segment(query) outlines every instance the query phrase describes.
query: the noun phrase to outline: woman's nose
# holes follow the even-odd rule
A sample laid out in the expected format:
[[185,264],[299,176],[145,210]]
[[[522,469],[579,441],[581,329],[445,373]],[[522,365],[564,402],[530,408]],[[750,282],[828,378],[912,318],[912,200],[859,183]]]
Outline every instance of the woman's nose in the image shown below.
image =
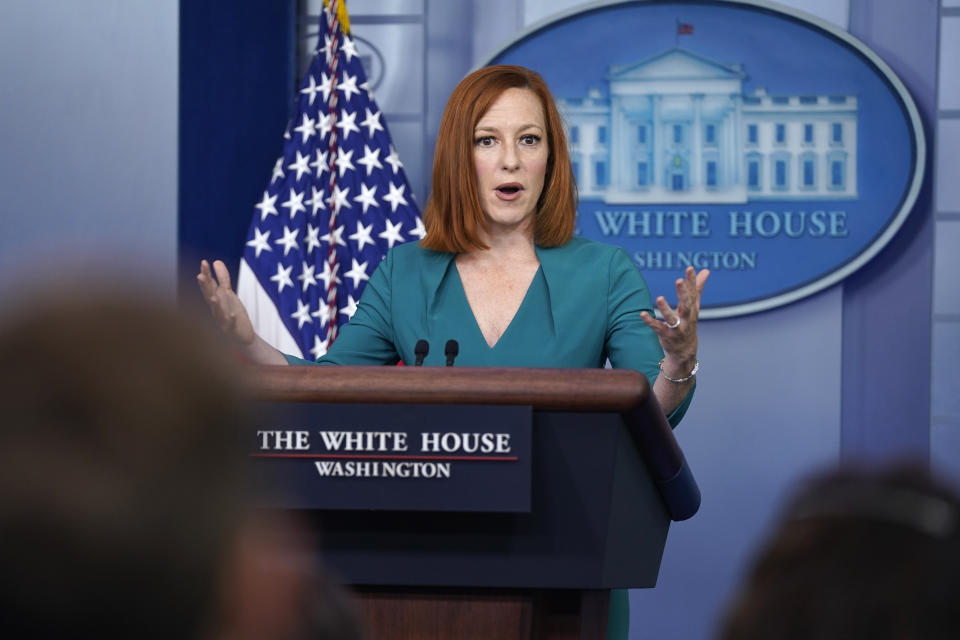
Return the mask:
[[501,160],[504,169],[511,171],[515,170],[520,167],[519,156],[516,149],[513,145],[504,145],[503,154]]

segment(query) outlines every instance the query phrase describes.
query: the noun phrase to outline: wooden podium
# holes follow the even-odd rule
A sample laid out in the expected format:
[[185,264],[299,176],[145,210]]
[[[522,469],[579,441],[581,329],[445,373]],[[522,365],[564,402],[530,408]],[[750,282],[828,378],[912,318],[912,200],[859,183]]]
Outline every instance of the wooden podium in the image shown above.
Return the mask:
[[[492,638],[605,638],[610,589],[654,587],[670,521],[691,517],[699,507],[700,493],[645,377],[633,371],[499,368],[379,367],[315,367],[262,367],[254,370],[249,381],[258,405],[258,427],[294,424],[313,433],[325,419],[341,426],[353,416],[374,415],[374,423],[429,424],[431,429],[455,431],[477,424],[497,427],[498,408],[511,407],[529,419],[529,460],[522,460],[527,486],[517,487],[517,493],[529,492],[529,508],[497,510],[496,498],[514,489],[498,485],[497,467],[486,465],[492,495],[473,494],[441,480],[428,485],[452,490],[433,505],[403,493],[401,501],[414,500],[415,508],[394,509],[367,478],[319,479],[309,466],[313,453],[274,455],[293,459],[268,461],[274,474],[297,467],[299,492],[335,506],[309,510],[322,530],[323,561],[355,591],[371,639]],[[480,511],[458,506],[458,494],[486,505]],[[416,484],[387,485],[386,491],[404,491]]]

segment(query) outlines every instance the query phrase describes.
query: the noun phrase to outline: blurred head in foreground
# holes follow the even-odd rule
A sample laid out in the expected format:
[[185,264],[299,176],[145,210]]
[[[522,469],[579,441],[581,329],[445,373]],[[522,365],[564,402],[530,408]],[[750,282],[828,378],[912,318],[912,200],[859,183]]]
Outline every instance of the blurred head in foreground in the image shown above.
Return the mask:
[[720,635],[723,640],[786,639],[808,640],[911,639],[935,640],[960,637],[960,502],[957,495],[935,481],[922,467],[904,466],[875,471],[840,471],[815,478],[789,502],[780,525],[760,553]]
[[215,638],[253,636],[264,631],[257,626],[273,626],[271,637],[296,638],[309,626],[316,579],[288,560],[309,545],[297,529],[254,518],[246,506],[243,439],[247,434],[236,387],[215,334],[159,305],[133,301],[128,291],[72,297],[50,291],[41,302],[28,303],[0,320],[0,561],[0,615],[5,630],[32,636],[99,635],[105,637]]

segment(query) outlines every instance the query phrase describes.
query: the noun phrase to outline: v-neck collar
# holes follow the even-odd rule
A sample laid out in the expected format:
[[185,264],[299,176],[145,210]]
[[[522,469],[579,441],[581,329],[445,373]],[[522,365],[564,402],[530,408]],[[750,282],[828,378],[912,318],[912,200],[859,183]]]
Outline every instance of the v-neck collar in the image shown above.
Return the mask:
[[[546,297],[549,303],[552,327],[543,327],[556,335],[560,330],[560,320],[557,307],[550,292],[557,290],[560,282],[566,281],[573,277],[576,268],[563,259],[563,246],[548,249],[535,244],[535,251],[540,263],[538,273],[542,275],[544,282]],[[435,309],[437,294],[449,270],[453,267],[454,253],[430,251],[427,255],[422,274],[424,289],[427,293],[427,305],[430,310]],[[456,273],[457,283],[470,317],[483,345],[491,350],[498,346],[514,322],[513,318],[493,348],[489,346],[483,336],[472,310],[469,305],[458,273]],[[514,318],[514,320],[523,308],[530,291],[529,287]],[[536,274],[530,286],[536,281]]]
[[455,260],[451,260],[449,265],[450,277],[454,278],[458,286],[459,300],[465,309],[465,314],[473,320],[473,327],[481,344],[486,347],[489,351],[493,351],[502,344],[524,311],[528,301],[534,289],[539,286],[538,279],[542,271],[542,265],[538,265],[538,268],[530,282],[519,305],[504,330],[493,345],[489,344],[483,334],[474,311],[466,294],[462,279],[456,265]]

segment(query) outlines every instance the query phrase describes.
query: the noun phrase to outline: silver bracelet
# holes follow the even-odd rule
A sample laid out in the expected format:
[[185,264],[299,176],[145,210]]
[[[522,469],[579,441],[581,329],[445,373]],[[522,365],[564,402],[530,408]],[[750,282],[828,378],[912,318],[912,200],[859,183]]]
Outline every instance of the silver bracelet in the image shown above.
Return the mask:
[[663,370],[662,366],[665,359],[664,358],[659,361],[658,366],[663,377],[670,382],[679,384],[690,380],[697,375],[700,367],[700,363],[698,359],[695,362],[695,364],[690,374],[685,377],[679,378],[673,378],[667,375]]

